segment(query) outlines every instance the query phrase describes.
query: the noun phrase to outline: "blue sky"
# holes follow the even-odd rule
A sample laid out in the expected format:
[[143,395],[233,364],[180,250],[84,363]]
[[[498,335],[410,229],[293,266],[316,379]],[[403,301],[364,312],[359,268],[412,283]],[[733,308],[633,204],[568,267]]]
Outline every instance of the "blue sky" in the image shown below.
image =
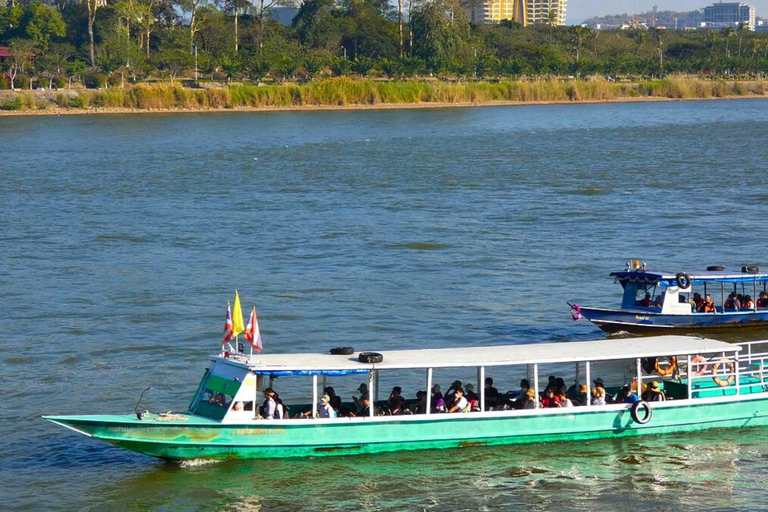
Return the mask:
[[[684,11],[700,9],[714,2],[707,0],[577,0],[568,0],[567,9],[567,24],[573,24],[578,23],[589,17],[609,14],[636,13],[651,10],[653,6],[657,5],[659,10],[669,10]],[[768,17],[768,0],[739,0],[755,6],[757,16]]]

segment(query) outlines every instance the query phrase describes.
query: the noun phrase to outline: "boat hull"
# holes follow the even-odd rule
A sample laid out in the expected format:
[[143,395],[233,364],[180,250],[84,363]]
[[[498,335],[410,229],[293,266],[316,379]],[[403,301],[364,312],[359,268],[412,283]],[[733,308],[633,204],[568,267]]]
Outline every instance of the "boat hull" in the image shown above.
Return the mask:
[[47,417],[51,421],[122,448],[164,459],[233,459],[274,458],[368,454],[397,451],[597,439],[696,431],[705,429],[768,426],[768,393],[758,393],[747,398],[741,396],[654,403],[652,420],[642,425],[633,421],[629,406],[623,404],[592,407],[530,411],[511,411],[450,415],[444,414],[397,417],[357,418],[340,418],[329,420],[275,420],[246,425],[196,421],[191,415],[187,421],[140,421],[128,416],[69,416]]
[[731,312],[714,314],[700,314],[694,313],[685,315],[663,314],[657,312],[637,310],[622,310],[582,307],[581,314],[602,330],[612,333],[625,332],[641,334],[646,333],[698,332],[722,329],[768,328],[768,311]]

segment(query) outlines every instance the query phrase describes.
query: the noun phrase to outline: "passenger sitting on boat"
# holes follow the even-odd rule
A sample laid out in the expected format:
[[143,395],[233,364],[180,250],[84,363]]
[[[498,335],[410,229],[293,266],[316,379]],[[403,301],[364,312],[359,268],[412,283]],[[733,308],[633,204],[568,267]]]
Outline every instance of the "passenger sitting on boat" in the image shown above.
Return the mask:
[[405,399],[401,394],[402,390],[400,386],[394,386],[387,402],[387,407],[389,408],[391,415],[397,415],[403,413],[407,407],[407,403]]
[[583,406],[588,403],[587,388],[587,384],[580,384],[577,392],[576,392],[574,400],[574,404],[578,406]]
[[486,409],[489,410],[496,406],[498,404],[499,392],[493,385],[494,380],[490,377],[486,377],[484,383],[484,391],[486,402]]
[[557,378],[553,375],[548,376],[548,382],[546,387],[545,388],[542,392],[542,396],[545,396],[548,392],[550,390],[555,391],[556,389],[556,382]]
[[444,396],[444,400],[448,408],[450,408],[454,405],[455,401],[455,390],[462,388],[462,382],[456,379],[449,387]]
[[759,308],[768,308],[768,292],[763,291],[765,292],[761,292],[760,296],[757,302],[758,309]]
[[648,386],[644,399],[647,401],[665,401],[666,399],[664,392],[660,389],[658,381],[652,381]]
[[565,390],[560,390],[556,396],[557,402],[557,406],[563,408],[569,408],[574,406],[573,402],[568,398]]
[[330,403],[331,407],[335,410],[337,414],[340,414],[343,406],[341,398],[336,394],[334,388],[329,386],[324,389],[324,393],[330,397]]
[[596,406],[606,405],[606,393],[604,388],[600,387],[596,387],[592,389],[592,396],[591,405]]
[[439,385],[435,384],[432,389],[431,406],[432,411],[437,412],[446,412],[446,406],[444,398],[441,392],[441,389]]
[[544,408],[554,408],[558,407],[558,401],[554,394],[554,390],[548,387],[545,391],[545,395],[541,398],[541,403]]
[[704,302],[700,294],[701,293],[695,292],[692,299],[691,300],[692,311],[699,311],[699,309],[703,304]]
[[470,406],[468,400],[464,396],[463,389],[460,387],[454,390],[454,404],[449,410],[449,412],[454,413],[460,412],[463,413],[470,412]]
[[653,303],[653,306],[659,308],[663,308],[664,296],[663,294],[659,294],[656,298]]
[[555,396],[559,396],[561,392],[567,394],[567,386],[566,386],[563,378],[557,378],[555,384]]
[[319,418],[333,418],[337,417],[337,413],[333,408],[330,403],[331,399],[328,395],[322,395],[318,408]]
[[239,401],[237,402],[235,402],[233,406],[233,411],[242,411],[243,409],[243,403]]
[[739,299],[737,298],[737,294],[734,290],[728,297],[724,304],[725,308],[737,311],[741,309],[741,305]]
[[413,412],[416,414],[425,414],[426,412],[427,403],[428,395],[425,391],[419,390],[416,395],[417,402],[413,408]]
[[704,302],[700,307],[698,312],[705,313],[716,313],[716,308],[714,303],[710,294],[706,294]]
[[354,396],[353,394],[352,398],[356,406],[356,411],[358,415],[359,415],[363,407],[362,403],[363,399],[368,397],[368,387],[366,383],[361,383],[357,389],[360,393],[360,397]]
[[637,300],[637,305],[647,307],[651,307],[653,304],[651,298],[651,294],[646,292],[644,298],[638,301]]
[[473,405],[479,403],[479,396],[474,392],[474,388],[473,384],[469,383],[465,385],[465,398],[469,401],[470,405]]
[[278,411],[277,402],[275,398],[276,394],[272,388],[268,388],[264,390],[265,399],[262,406],[262,414],[265,419],[281,419],[282,417]]
[[748,310],[753,310],[754,308],[754,303],[750,295],[745,295],[744,298],[743,309]]
[[365,417],[370,416],[370,401],[367,395],[361,399],[361,406],[362,406],[358,415],[359,416]]
[[522,409],[536,409],[538,404],[537,402],[536,395],[534,389],[528,389],[527,393],[526,391]]
[[622,387],[617,396],[617,402],[621,402],[625,403],[632,404],[640,400],[636,393],[632,391],[632,389],[628,386]]

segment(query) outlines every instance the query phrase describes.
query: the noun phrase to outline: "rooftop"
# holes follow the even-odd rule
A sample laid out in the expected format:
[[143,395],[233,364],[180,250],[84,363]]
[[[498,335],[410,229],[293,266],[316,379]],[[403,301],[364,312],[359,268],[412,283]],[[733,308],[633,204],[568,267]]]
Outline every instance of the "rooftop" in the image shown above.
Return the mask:
[[688,336],[657,336],[622,339],[604,339],[593,341],[531,344],[388,351],[380,351],[384,362],[376,364],[360,363],[357,355],[333,355],[318,353],[290,354],[269,354],[254,356],[254,361],[230,359],[231,363],[240,366],[247,366],[258,373],[289,371],[319,372],[325,370],[365,372],[374,369],[391,369],[496,366],[517,365],[539,363],[553,363],[616,360],[651,357],[678,356],[724,352],[735,352],[741,350],[740,346],[700,337]]

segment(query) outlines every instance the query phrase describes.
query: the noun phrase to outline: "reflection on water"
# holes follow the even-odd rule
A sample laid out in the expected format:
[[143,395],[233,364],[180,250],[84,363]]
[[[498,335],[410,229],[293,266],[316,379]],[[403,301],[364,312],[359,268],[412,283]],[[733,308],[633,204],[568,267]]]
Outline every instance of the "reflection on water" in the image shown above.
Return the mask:
[[398,510],[402,509],[475,510],[487,508],[537,510],[561,507],[569,509],[648,510],[660,509],[693,510],[734,507],[762,508],[763,494],[750,492],[767,483],[765,443],[752,440],[762,437],[761,429],[739,431],[712,431],[688,435],[521,446],[506,446],[385,454],[373,456],[257,461],[230,461],[200,465],[160,463],[132,478],[96,487],[89,492],[93,500],[106,495],[117,508],[188,509],[204,503],[218,510],[287,509]]

